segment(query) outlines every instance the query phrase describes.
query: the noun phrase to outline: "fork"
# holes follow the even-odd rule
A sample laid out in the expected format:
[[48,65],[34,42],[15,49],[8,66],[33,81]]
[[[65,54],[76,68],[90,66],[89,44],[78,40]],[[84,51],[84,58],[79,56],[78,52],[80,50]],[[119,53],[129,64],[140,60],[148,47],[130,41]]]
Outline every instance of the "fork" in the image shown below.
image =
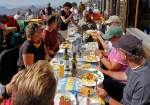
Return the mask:
[[75,96],[76,100],[76,105],[79,105],[78,94],[77,92]]
[[95,81],[96,83],[96,89],[97,87],[97,81],[98,81],[96,77]]

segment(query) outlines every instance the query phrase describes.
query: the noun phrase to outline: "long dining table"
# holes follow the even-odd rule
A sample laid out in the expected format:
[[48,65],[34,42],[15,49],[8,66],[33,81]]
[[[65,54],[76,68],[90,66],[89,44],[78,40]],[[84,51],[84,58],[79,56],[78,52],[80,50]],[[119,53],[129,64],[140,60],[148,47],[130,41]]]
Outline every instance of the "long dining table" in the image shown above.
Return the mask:
[[[99,49],[98,48],[98,46],[97,42],[93,42],[83,43],[81,35],[78,33],[72,31],[75,30],[76,27],[73,25],[70,26],[71,29],[68,33],[68,37],[66,42],[61,44],[59,50],[55,56],[50,62],[53,68],[53,71],[57,79],[58,84],[57,85],[57,90],[55,98],[55,105],[100,105],[104,104],[100,97],[97,96],[95,92],[95,86],[98,84],[102,84],[104,77],[102,73],[98,70],[100,65],[100,59],[95,54],[95,50]],[[73,54],[73,46],[77,47],[76,48],[77,53],[76,57],[77,61],[77,75],[72,77],[71,70],[72,69],[71,62]],[[66,48],[68,49],[69,61],[69,70],[66,70],[65,67],[64,53]],[[85,74],[89,74],[89,73],[93,75],[97,78],[94,82],[91,83],[83,78]],[[63,61],[64,69],[64,74],[62,77],[60,70],[60,68],[62,64]],[[67,102],[65,103],[66,100],[69,100],[68,104]],[[80,49],[80,51],[77,50]],[[88,58],[89,56],[89,60]],[[93,58],[94,56],[94,60]],[[63,103],[62,101],[63,99]]]

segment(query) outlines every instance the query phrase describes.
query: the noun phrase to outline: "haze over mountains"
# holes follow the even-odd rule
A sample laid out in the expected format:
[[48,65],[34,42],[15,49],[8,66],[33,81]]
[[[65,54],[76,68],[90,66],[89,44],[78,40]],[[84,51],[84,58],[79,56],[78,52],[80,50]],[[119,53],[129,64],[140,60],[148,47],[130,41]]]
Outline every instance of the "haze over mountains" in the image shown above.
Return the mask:
[[[16,14],[16,12],[19,10],[19,11],[21,11],[21,13],[25,13],[26,12],[27,8],[31,8],[33,11],[38,10],[39,8],[44,8],[44,6],[43,7],[39,7],[39,6],[36,7],[36,6],[33,5],[31,6],[18,7],[18,8],[8,8],[4,6],[0,6],[0,13],[1,15],[6,14],[6,15],[13,15]],[[37,7],[38,7],[38,8]]]
[[32,7],[31,9],[45,8],[50,1],[52,7],[54,8],[60,5],[63,5],[64,2],[75,2],[79,3],[81,1],[85,2],[88,0],[0,0],[1,4],[0,2],[0,14],[14,15],[17,11],[18,10],[19,10],[23,13],[25,12],[27,8]]

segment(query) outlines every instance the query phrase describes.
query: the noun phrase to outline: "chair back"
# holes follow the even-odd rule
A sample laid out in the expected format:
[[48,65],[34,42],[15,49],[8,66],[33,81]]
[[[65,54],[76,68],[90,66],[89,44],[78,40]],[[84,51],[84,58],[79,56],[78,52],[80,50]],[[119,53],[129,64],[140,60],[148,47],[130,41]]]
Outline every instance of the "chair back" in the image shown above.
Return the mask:
[[24,31],[25,25],[25,21],[23,20],[17,20],[18,23],[20,27],[21,32],[22,31]]
[[10,49],[6,49],[0,53],[0,83],[5,84],[9,83],[12,78],[17,72],[18,71],[17,68],[17,63],[19,56],[19,47],[17,47]]

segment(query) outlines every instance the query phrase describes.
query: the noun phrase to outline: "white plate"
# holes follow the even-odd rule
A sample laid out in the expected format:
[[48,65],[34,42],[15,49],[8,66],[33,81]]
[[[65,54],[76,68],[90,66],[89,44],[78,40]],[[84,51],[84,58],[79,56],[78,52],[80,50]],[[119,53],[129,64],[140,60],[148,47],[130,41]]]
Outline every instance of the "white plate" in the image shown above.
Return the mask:
[[[81,70],[79,74],[80,76],[86,73],[91,73],[95,75],[97,79],[97,84],[101,84],[103,82],[104,78],[104,77],[103,73],[98,70],[94,68],[86,68],[88,69]],[[91,83],[85,82],[86,81],[82,80],[82,77],[81,79],[82,85],[87,86],[96,86],[96,81],[90,84]]]
[[[86,105],[87,102],[87,97],[85,97],[83,98],[83,97],[79,97],[79,100],[81,100],[79,105]],[[94,99],[90,99],[90,105],[102,105],[100,104],[101,101],[95,100]],[[82,98],[80,99],[80,98]]]
[[84,61],[94,63],[95,62],[99,62],[100,60],[98,56],[94,56],[97,58],[95,59],[90,59],[87,57],[91,55],[88,55],[83,57]]
[[92,32],[97,32],[97,30],[87,30],[86,32],[89,34]]
[[69,92],[65,92],[63,93],[57,93],[55,96],[55,100],[54,98],[55,105],[59,105],[60,98],[61,96],[65,96],[69,97],[71,101],[71,105],[76,105],[76,99],[74,95]]
[[65,49],[61,48],[60,48],[57,53],[61,54],[64,53]]

